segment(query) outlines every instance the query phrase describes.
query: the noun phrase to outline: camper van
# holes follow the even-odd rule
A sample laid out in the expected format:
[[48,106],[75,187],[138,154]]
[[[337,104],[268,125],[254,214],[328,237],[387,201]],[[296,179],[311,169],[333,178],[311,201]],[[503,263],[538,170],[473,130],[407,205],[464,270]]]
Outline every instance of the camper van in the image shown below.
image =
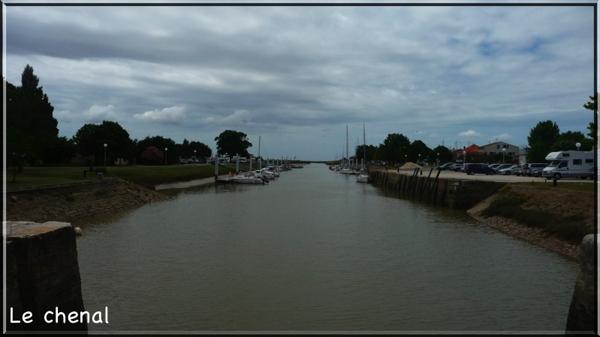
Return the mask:
[[551,178],[560,179],[564,177],[593,178],[596,171],[595,159],[593,151],[560,151],[549,153],[545,159],[551,163],[542,170],[542,175],[547,178]]

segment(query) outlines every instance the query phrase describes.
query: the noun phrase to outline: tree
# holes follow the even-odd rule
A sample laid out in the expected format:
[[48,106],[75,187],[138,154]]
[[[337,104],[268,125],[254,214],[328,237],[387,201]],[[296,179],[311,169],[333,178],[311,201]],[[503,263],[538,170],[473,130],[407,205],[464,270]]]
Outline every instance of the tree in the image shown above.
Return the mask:
[[195,141],[191,141],[191,142],[186,139],[185,138],[181,144],[177,144],[179,157],[180,156],[184,158],[189,158],[194,156],[201,158],[210,157],[212,154],[212,150],[205,144],[201,142]]
[[409,145],[410,147],[410,142],[408,138],[402,134],[392,133],[393,134],[388,134],[384,141],[384,143],[380,145],[380,159],[391,162],[399,162],[405,160],[405,155],[408,155]]
[[577,150],[576,144],[578,143],[582,144],[580,150],[587,151],[591,150],[593,145],[592,139],[586,137],[582,132],[576,131],[568,131],[560,134],[557,140],[552,147],[552,151],[560,151]]
[[21,88],[7,83],[7,146],[11,152],[15,152],[19,156],[32,163],[47,158],[51,153],[51,148],[55,145],[58,135],[57,121],[53,116],[54,109],[39,83],[39,78],[35,75],[32,66],[26,65],[21,77]]
[[439,159],[439,163],[443,163],[452,161],[453,157],[451,150],[444,146],[440,145],[439,145],[433,149],[430,153],[430,157],[428,158],[430,162],[435,162]]
[[160,150],[155,146],[149,146],[141,152],[140,157],[140,162],[144,164],[155,165],[165,164],[164,163],[164,152]]
[[[145,164],[157,164],[164,163],[164,159],[160,163],[152,161],[150,162],[146,161],[142,154],[149,146],[153,146],[160,150],[161,155],[163,151],[167,158],[167,163],[172,164],[177,163],[179,156],[178,147],[174,140],[160,136],[154,136],[152,137],[147,137],[142,140],[138,141],[136,145],[137,150],[136,151],[139,155],[140,163]],[[163,150],[167,147],[167,151]]]
[[588,129],[588,133],[587,135],[592,139],[594,144],[596,143],[597,139],[597,126],[596,122],[597,116],[597,98],[598,94],[597,93],[593,96],[588,97],[590,100],[583,105],[584,108],[592,111],[594,115],[593,116],[593,121],[589,123],[587,129]]
[[551,151],[553,146],[558,139],[560,132],[558,125],[552,121],[548,120],[538,122],[536,126],[531,129],[528,138],[528,144],[530,149],[527,155],[528,162],[543,162],[547,154]]
[[[79,153],[84,156],[93,156],[95,162],[87,164],[91,164],[99,165],[104,164],[104,157],[106,152],[106,164],[112,163],[118,158],[131,159],[133,154],[134,144],[130,138],[128,133],[121,125],[116,122],[108,121],[104,121],[100,124],[85,124],[75,134],[72,139]],[[104,143],[107,145],[105,149]]]
[[193,153],[194,149],[196,151],[196,155],[198,158],[202,158],[211,157],[212,153],[212,152],[211,148],[207,145],[201,142],[195,141],[191,141],[189,145]]
[[253,145],[247,140],[247,135],[242,132],[230,130],[225,130],[218,136],[214,138],[217,143],[217,155],[227,155],[230,157],[237,155],[248,157],[249,155],[247,149]]
[[[366,156],[366,162],[371,161],[376,159],[377,155],[378,147],[377,147],[373,145],[360,145],[356,147],[355,156],[358,160],[362,160],[363,158],[363,152]],[[365,149],[364,153],[363,151],[363,146]]]
[[61,164],[70,164],[72,159],[75,155],[77,153],[77,149],[72,139],[68,139],[65,137],[58,137],[51,148],[50,147],[49,155],[46,156],[43,163],[56,165]]
[[410,161],[417,162],[423,160],[430,157],[431,151],[431,149],[424,143],[420,140],[414,140],[410,145],[408,153],[408,160]]

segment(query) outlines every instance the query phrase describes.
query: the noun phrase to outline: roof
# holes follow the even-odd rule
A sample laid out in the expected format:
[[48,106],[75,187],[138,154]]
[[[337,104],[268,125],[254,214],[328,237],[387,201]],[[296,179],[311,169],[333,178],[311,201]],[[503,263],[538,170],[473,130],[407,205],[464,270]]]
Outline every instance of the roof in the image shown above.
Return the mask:
[[487,147],[492,145],[501,144],[506,144],[506,145],[514,147],[518,147],[518,146],[502,141],[498,141],[494,142],[488,144],[480,146],[483,147]]

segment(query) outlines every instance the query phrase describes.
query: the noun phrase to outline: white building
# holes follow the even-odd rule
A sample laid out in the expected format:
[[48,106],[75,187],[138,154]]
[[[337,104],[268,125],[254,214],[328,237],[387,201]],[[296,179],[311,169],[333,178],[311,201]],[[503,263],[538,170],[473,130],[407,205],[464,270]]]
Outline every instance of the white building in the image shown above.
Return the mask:
[[492,155],[500,155],[504,154],[507,158],[514,158],[518,156],[520,148],[517,146],[501,141],[495,142],[480,146],[481,151],[487,154]]

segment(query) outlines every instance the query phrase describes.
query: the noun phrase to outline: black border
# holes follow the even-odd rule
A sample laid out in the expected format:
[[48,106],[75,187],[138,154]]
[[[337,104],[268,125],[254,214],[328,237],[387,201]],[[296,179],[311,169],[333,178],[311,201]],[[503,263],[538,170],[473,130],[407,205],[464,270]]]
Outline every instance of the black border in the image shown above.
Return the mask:
[[[0,18],[4,19],[4,5],[8,7],[138,7],[592,7],[594,11],[593,16],[593,42],[594,66],[593,83],[594,90],[593,95],[598,95],[598,65],[597,38],[598,28],[597,22],[598,2],[566,2],[550,3],[522,2],[488,3],[478,2],[468,3],[434,2],[429,3],[409,2],[400,3],[392,2],[388,3],[382,2],[333,3],[329,2],[237,2],[221,3],[215,2],[183,3],[179,2],[167,3],[150,2],[130,3],[124,2],[120,3],[100,2],[54,2],[43,3],[35,2],[7,2],[0,0]],[[598,315],[600,314],[598,298],[598,240],[599,236],[598,229],[598,170],[593,180],[596,187],[594,191],[595,207],[594,211],[595,219],[594,227],[595,233],[594,248],[595,246],[594,263],[596,269],[594,273],[596,306],[597,314],[595,326],[595,331],[598,335]],[[596,127],[596,142],[594,146],[594,155],[598,166],[598,106],[594,116],[594,120]],[[0,27],[0,48],[4,56],[4,23]],[[4,133],[0,145],[4,145]],[[4,127],[2,118],[0,122],[0,127]],[[6,192],[3,188],[2,201]],[[4,168],[4,156],[2,156],[2,163]],[[364,334],[358,330],[357,334]],[[4,86],[2,95],[4,97]],[[307,333],[300,333],[301,336]]]

